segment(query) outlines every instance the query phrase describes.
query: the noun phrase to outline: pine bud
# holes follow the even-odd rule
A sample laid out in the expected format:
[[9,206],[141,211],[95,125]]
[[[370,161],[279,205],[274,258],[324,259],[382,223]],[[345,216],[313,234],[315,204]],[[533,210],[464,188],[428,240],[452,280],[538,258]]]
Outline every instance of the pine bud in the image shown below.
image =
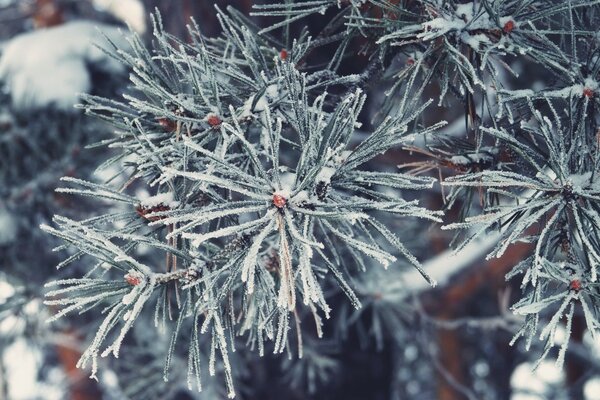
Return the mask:
[[273,203],[277,208],[281,209],[286,206],[286,204],[287,202],[285,197],[277,193],[273,195]]
[[280,52],[280,58],[282,61],[286,61],[288,59],[288,55],[289,55],[287,50],[286,49],[282,49]]
[[212,127],[215,128],[220,126],[222,122],[221,118],[218,115],[214,114],[209,114],[206,119],[207,123]]
[[515,26],[515,24],[513,20],[509,20],[504,24],[503,31],[505,34],[509,34],[514,30]]
[[132,286],[136,286],[140,284],[142,281],[142,276],[134,271],[129,271],[124,277],[125,281]]

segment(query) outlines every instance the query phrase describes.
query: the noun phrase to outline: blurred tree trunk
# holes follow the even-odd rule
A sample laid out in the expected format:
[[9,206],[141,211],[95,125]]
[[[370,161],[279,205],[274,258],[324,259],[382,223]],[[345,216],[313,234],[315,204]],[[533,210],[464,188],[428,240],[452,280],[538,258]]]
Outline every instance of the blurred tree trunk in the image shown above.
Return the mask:
[[[460,339],[460,332],[455,329],[450,330],[442,330],[438,331],[438,346],[440,350],[439,355],[441,366],[453,381],[468,388],[469,386],[462,353],[463,346]],[[437,396],[438,400],[456,400],[460,395],[447,377],[438,372],[438,377]],[[457,318],[450,309],[437,316],[440,320],[449,321]]]
[[[471,315],[468,311],[465,315],[465,307],[472,301],[483,301],[482,296],[496,296],[500,289],[506,287],[505,275],[516,264],[530,253],[532,246],[528,244],[515,244],[505,256],[499,259],[495,258],[475,264],[470,268],[465,268],[459,275],[454,277],[445,287],[426,294],[428,309],[441,320],[449,321]],[[470,387],[468,376],[468,365],[470,361],[461,353],[465,350],[461,343],[461,337],[458,329],[441,329],[437,338],[440,351],[440,359],[441,367],[459,384],[465,387]],[[504,357],[513,357],[506,344],[507,350],[498,354],[498,360],[490,366],[496,379],[496,384],[500,387],[510,387],[510,377],[513,371],[495,371],[494,364],[505,366],[511,365],[510,360],[499,360]],[[452,400],[463,397],[443,374],[438,374],[438,398],[442,400]]]

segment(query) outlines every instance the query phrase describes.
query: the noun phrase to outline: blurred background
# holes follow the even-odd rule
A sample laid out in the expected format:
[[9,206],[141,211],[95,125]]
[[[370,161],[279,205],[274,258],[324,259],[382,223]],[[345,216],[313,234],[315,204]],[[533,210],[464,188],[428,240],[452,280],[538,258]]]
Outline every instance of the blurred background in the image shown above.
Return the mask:
[[[85,148],[110,136],[112,127],[86,117],[74,106],[79,92],[115,97],[122,95],[128,80],[128,71],[91,43],[102,43],[108,38],[124,49],[128,45],[121,31],[128,27],[150,41],[152,28],[148,14],[158,8],[167,31],[185,41],[187,21],[194,17],[204,34],[213,36],[220,31],[212,0],[0,0],[0,169],[0,399],[225,399],[222,379],[206,378],[202,394],[186,391],[186,354],[174,362],[175,375],[169,383],[163,383],[162,374],[166,339],[149,333],[142,322],[137,328],[138,340],[117,360],[103,360],[98,381],[88,379],[88,372],[76,368],[77,360],[95,330],[95,316],[87,314],[49,325],[44,322],[54,311],[43,304],[44,283],[73,273],[55,269],[64,257],[53,249],[61,243],[38,229],[41,223],[49,223],[54,213],[82,219],[101,206],[54,192],[62,175],[104,181],[112,176],[94,174],[94,169],[111,156],[106,147]],[[449,270],[437,289],[426,289],[419,276],[409,277],[399,269],[367,271],[355,284],[365,307],[357,312],[340,297],[322,340],[308,338],[302,361],[268,355],[263,358],[242,350],[234,355],[236,382],[242,399],[506,399],[600,399],[600,346],[586,334],[581,316],[575,318],[565,370],[557,370],[551,358],[532,371],[540,349],[527,353],[522,344],[508,345],[521,321],[508,311],[519,290],[517,281],[506,283],[504,275],[532,249],[526,244],[515,246],[503,259],[484,261],[484,250],[476,249],[467,257],[451,257],[447,250],[450,237],[429,225],[399,226],[412,234],[411,250],[427,261],[426,268]],[[220,0],[215,3],[222,8],[232,6],[248,15],[253,0]],[[463,111],[459,106],[456,115],[431,115],[431,119],[458,120],[446,129],[454,129],[462,124]],[[433,210],[443,207],[440,193],[431,193],[423,200]],[[404,161],[402,154],[388,154],[382,161],[394,166]],[[348,60],[347,70],[361,69],[365,59]],[[307,21],[318,25],[328,16],[321,16]],[[370,94],[374,100],[382,95],[383,88]],[[370,100],[371,115],[377,110],[377,102]]]

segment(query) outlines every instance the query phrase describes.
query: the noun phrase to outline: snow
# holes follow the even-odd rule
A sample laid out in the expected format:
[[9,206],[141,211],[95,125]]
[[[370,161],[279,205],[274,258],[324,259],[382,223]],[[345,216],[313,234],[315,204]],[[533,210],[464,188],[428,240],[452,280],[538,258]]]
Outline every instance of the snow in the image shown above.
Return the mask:
[[292,192],[297,178],[296,174],[292,172],[290,172],[286,170],[286,171],[280,174],[280,181],[282,190],[284,190],[288,192]]
[[598,83],[597,81],[589,77],[585,79],[584,84],[585,87],[590,89],[594,90],[598,89]]
[[302,190],[297,193],[291,200],[292,203],[296,205],[300,205],[311,202],[311,197],[309,193],[305,190]]
[[331,179],[336,172],[336,169],[332,167],[328,166],[324,166],[318,174],[317,173],[316,180],[319,182],[330,183]]
[[143,3],[139,0],[93,0],[94,6],[113,15],[113,16],[129,25],[131,29],[140,34],[144,34],[147,30],[146,15],[146,11]]
[[0,113],[0,127],[7,126],[12,126],[14,123],[14,119],[12,115],[8,112],[2,112],[4,113]]
[[591,333],[589,329],[584,333],[583,342],[586,348],[588,348],[591,356],[595,358],[600,358],[600,336],[596,335],[594,338]]
[[150,196],[142,199],[140,205],[145,208],[150,208],[162,205],[168,206],[173,208],[179,205],[180,202],[174,201],[173,194],[172,192],[164,192],[166,193],[161,193],[154,196]]
[[416,36],[425,40],[430,40],[443,35],[453,30],[462,30],[465,26],[465,22],[460,20],[454,19],[447,19],[440,17],[424,23],[422,25],[423,32]]
[[479,50],[483,48],[487,45],[491,45],[491,41],[489,39],[485,34],[481,34],[471,35],[467,33],[463,33],[461,36],[461,40],[466,44],[476,50]]
[[279,90],[278,85],[272,84],[266,87],[264,92],[261,96],[256,102],[253,109],[252,106],[255,101],[255,95],[253,95],[245,101],[241,116],[244,117],[252,116],[254,114],[263,112],[268,109],[270,103],[274,102],[279,96]]
[[521,98],[538,97],[542,95],[545,97],[556,98],[564,98],[566,99],[572,96],[576,97],[580,97],[584,96],[586,90],[590,90],[595,93],[598,89],[599,85],[597,81],[591,78],[586,78],[583,83],[574,84],[560,89],[550,90],[537,89],[533,90],[529,89],[521,90],[513,90],[504,92],[503,102],[507,102],[507,101]]
[[562,370],[557,367],[553,361],[543,361],[535,371],[533,369],[533,364],[528,362],[518,365],[513,372],[511,378],[511,384],[515,394],[511,395],[511,400],[515,400],[538,399],[543,398],[547,395],[551,385],[557,385],[564,380],[564,374]]
[[322,182],[328,184],[331,182],[331,179],[335,174],[339,168],[342,163],[345,162],[348,157],[353,151],[347,150],[343,150],[344,146],[341,146],[335,150],[330,148],[327,151],[326,157],[327,161],[316,176],[316,182]]
[[575,192],[580,192],[585,189],[590,187],[593,184],[592,179],[592,172],[588,172],[580,174],[573,174],[568,177],[568,182],[572,187]]
[[287,200],[288,198],[289,200],[291,192],[289,189],[285,188],[281,189],[283,190],[278,190],[273,193],[273,196],[280,196]]
[[342,151],[338,151],[333,157],[333,161],[335,165],[340,165],[344,162],[346,161],[346,160],[352,152],[351,150],[344,150]]
[[269,85],[265,91],[266,96],[271,100],[276,100],[279,96],[279,90],[278,85],[272,84],[273,85]]
[[[443,35],[451,31],[464,31],[460,38],[473,48],[478,49],[481,43],[489,43],[489,39],[484,34],[478,34],[471,36],[468,32],[486,29],[492,29],[497,28],[496,24],[490,20],[488,13],[484,11],[481,7],[474,5],[472,1],[468,3],[456,5],[456,12],[450,15],[445,15],[426,22],[421,25],[422,31],[416,36],[425,40],[430,40]],[[513,18],[506,16],[499,19],[502,24]],[[475,9],[478,13],[473,13]]]
[[0,59],[0,78],[6,85],[11,94],[13,103],[16,107],[26,109],[46,107],[52,105],[62,109],[71,109],[79,100],[79,93],[89,92],[92,86],[91,77],[86,65],[92,64],[109,73],[122,73],[126,68],[94,45],[94,43],[109,48],[103,34],[122,48],[129,47],[125,38],[118,28],[86,21],[75,21],[56,27],[30,32],[16,36],[7,43]]
[[36,392],[32,389],[37,386],[37,382],[36,373],[38,369],[39,359],[39,354],[32,349],[24,339],[18,339],[4,351],[4,365],[11,365],[7,372],[9,382],[11,382],[10,389],[10,396],[14,399],[21,399],[34,398]]
[[18,335],[15,341],[7,345],[3,352],[1,361],[6,367],[6,379],[10,382],[8,399],[17,400],[28,400],[33,399],[56,400],[65,398],[65,394],[62,389],[66,378],[60,368],[47,368],[46,380],[40,381],[38,373],[43,366],[41,352],[38,346],[32,346],[31,342],[22,337],[23,331],[27,327],[25,320],[35,317],[42,320],[48,316],[46,311],[42,309],[41,299],[33,299],[23,307],[24,316],[18,316],[12,315],[0,320],[0,334]]
[[596,376],[588,380],[584,385],[584,395],[586,400],[600,400],[600,377]]
[[[423,268],[433,280],[442,286],[455,274],[468,267],[485,257],[487,253],[494,248],[498,241],[499,233],[490,233],[482,240],[471,242],[459,251],[447,250],[427,261],[423,264]],[[406,283],[406,287],[410,287],[412,293],[418,293],[432,288],[423,277],[419,271],[413,269],[403,275],[403,279]]]
[[0,209],[0,245],[6,245],[12,243],[16,239],[17,235],[17,222],[15,218],[5,209]]
[[7,299],[8,299],[14,295],[16,291],[14,287],[12,285],[5,281],[0,280],[0,304],[1,304],[5,303]]
[[478,164],[488,162],[493,162],[494,156],[498,154],[498,149],[493,147],[481,147],[479,151],[474,153],[470,153],[465,155],[459,155],[451,157],[450,161],[455,165],[466,166],[472,165],[476,162]]

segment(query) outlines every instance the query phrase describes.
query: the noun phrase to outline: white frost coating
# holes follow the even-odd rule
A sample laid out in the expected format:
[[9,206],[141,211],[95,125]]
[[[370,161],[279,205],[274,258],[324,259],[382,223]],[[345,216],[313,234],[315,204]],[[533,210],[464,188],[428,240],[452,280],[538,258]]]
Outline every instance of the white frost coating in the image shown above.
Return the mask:
[[25,109],[46,107],[52,104],[59,108],[70,109],[79,101],[79,93],[89,92],[92,84],[87,65],[92,64],[107,72],[114,73],[122,73],[125,69],[121,64],[96,47],[94,43],[109,48],[103,33],[121,48],[129,48],[126,39],[117,28],[87,21],[78,21],[47,29],[26,33],[15,37],[7,43],[0,59],[0,78],[7,86],[11,94],[13,103],[16,107]]
[[147,14],[143,3],[139,0],[93,0],[94,6],[99,9],[107,12],[129,25],[133,30],[140,34],[144,34],[147,30],[146,16]]
[[0,245],[6,245],[14,242],[17,236],[17,223],[16,219],[12,216],[4,209],[0,209]]

